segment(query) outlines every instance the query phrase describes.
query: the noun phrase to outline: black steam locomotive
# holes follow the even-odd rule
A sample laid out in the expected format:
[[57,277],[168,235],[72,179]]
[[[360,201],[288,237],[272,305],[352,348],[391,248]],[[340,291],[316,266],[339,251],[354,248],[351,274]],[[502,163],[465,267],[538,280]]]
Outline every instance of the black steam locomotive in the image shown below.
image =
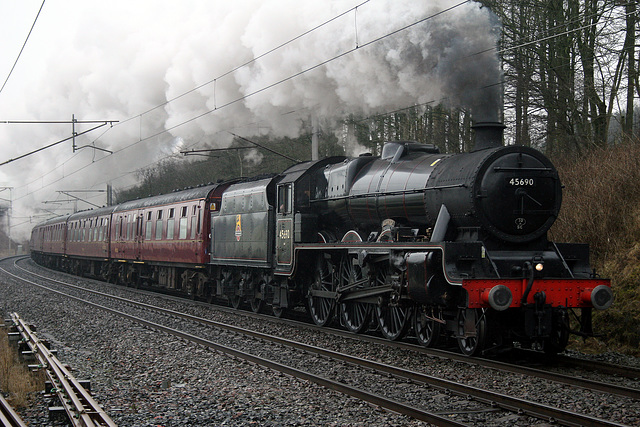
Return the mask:
[[[255,312],[269,304],[276,315],[305,304],[314,322],[323,326],[336,321],[354,333],[376,328],[389,340],[399,339],[412,329],[417,340],[425,346],[435,346],[441,338],[454,338],[465,355],[512,346],[513,342],[554,353],[565,349],[570,331],[569,312],[579,310],[579,334],[592,335],[591,308],[606,309],[614,301],[608,280],[594,277],[589,264],[587,245],[549,242],[546,234],[558,215],[561,203],[561,184],[556,169],[542,153],[528,147],[502,146],[502,124],[482,123],[475,125],[476,147],[470,154],[440,154],[434,146],[400,141],[385,143],[381,156],[337,157],[298,164],[275,176],[226,183],[112,207],[95,215],[95,224],[108,229],[98,243],[97,232],[77,233],[77,228],[91,228],[91,213],[61,218],[36,227],[32,236],[32,252],[38,261],[84,274],[91,273],[106,279],[174,289],[202,298],[225,298],[236,308],[247,302]],[[186,220],[170,220],[179,211]],[[100,255],[90,249],[100,245]]]

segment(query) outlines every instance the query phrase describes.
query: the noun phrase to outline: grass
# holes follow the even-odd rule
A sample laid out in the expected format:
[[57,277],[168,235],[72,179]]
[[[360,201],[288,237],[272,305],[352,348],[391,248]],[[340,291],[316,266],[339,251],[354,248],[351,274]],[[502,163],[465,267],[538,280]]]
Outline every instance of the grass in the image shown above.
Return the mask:
[[29,371],[25,364],[21,363],[18,359],[16,350],[9,343],[6,329],[0,329],[0,390],[5,393],[9,394],[8,400],[14,408],[18,408],[27,406],[29,393],[43,389],[43,381],[41,372],[33,373]]

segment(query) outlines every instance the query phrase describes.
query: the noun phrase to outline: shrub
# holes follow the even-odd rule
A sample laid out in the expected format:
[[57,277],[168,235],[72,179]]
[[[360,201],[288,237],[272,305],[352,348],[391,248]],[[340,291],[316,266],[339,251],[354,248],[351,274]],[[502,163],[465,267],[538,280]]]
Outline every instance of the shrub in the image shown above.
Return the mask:
[[611,278],[615,299],[614,305],[607,311],[594,313],[594,330],[604,335],[603,339],[610,347],[630,353],[640,354],[640,155],[640,144],[626,143],[604,149],[594,149],[583,157],[569,156],[553,159],[564,185],[562,210],[550,233],[550,239],[560,242],[581,242],[590,244],[592,264],[602,276]]
[[16,350],[9,346],[8,338],[5,331],[0,334],[0,390],[9,394],[8,399],[13,407],[17,408],[27,406],[28,393],[41,389],[43,384],[41,374],[34,375],[30,373],[27,367],[18,361]]

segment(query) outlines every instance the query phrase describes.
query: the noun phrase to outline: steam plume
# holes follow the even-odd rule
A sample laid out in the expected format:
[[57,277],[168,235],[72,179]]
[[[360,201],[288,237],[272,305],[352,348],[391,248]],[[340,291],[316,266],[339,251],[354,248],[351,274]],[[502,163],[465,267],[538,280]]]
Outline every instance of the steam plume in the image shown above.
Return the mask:
[[[262,58],[264,53],[361,3],[357,1],[243,0],[141,1],[77,2],[66,7],[47,4],[16,75],[0,97],[0,118],[27,120],[77,119],[125,120],[95,141],[97,146],[116,152],[112,155],[87,149],[72,155],[67,145],[43,154],[0,168],[0,181],[14,187],[15,213],[56,197],[55,189],[104,188],[107,179],[120,188],[132,183],[132,172],[175,150],[177,140],[184,148],[225,147],[232,141],[229,131],[246,136],[265,135],[296,137],[303,131],[303,122],[313,115],[327,124],[350,115],[367,115],[425,103],[441,103],[470,109],[477,119],[495,119],[500,107],[500,70],[494,49],[497,37],[495,16],[477,3],[468,2],[456,7],[458,1],[373,0]],[[7,159],[70,135],[70,125],[48,126],[0,127],[0,141],[12,141],[2,147]],[[78,144],[90,144],[99,135],[93,134]],[[200,85],[198,89],[168,103],[164,103]],[[312,68],[353,49],[354,51],[318,67]],[[237,67],[260,56],[248,66]]]

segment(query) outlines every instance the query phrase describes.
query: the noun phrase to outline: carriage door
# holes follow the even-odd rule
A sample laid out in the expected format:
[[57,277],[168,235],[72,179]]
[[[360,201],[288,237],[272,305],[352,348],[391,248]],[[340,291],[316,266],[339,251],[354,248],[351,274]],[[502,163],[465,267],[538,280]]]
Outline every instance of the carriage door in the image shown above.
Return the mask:
[[134,223],[135,231],[134,240],[135,244],[134,249],[135,258],[139,260],[141,256],[142,245],[144,238],[144,213],[141,209],[135,216],[135,225]]
[[293,199],[292,184],[289,183],[278,186],[278,210],[276,216],[276,256],[278,267],[289,267],[292,263],[293,248],[292,244],[293,236]]

